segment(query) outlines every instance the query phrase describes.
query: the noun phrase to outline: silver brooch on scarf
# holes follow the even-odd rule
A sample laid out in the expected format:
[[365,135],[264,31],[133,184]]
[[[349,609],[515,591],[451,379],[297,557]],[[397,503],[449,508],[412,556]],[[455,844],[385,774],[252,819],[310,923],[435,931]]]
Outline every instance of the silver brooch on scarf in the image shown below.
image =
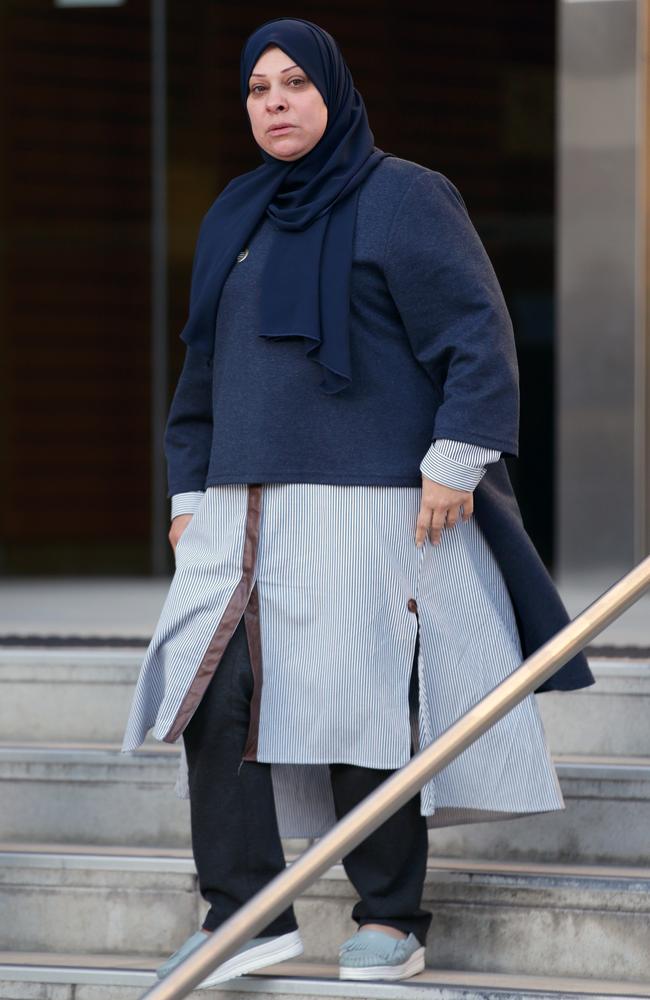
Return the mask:
[[246,259],[246,256],[247,258],[249,252],[249,248],[248,247],[243,250],[237,255],[236,262],[239,263]]

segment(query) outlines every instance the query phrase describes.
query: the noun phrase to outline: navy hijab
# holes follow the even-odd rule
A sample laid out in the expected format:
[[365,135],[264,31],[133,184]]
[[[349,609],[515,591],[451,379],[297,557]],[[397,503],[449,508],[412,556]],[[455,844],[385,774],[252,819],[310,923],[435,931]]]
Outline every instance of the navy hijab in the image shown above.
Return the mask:
[[328,110],[327,126],[318,143],[305,155],[293,161],[281,161],[260,148],[264,164],[231,180],[207,212],[201,224],[193,266],[189,316],[180,338],[210,357],[213,352],[217,309],[222,287],[237,257],[265,214],[270,220],[274,235],[261,281],[260,336],[273,339],[304,337],[307,356],[323,367],[322,391],[334,394],[350,384],[349,299],[354,229],[361,183],[384,157],[393,155],[375,147],[363,100],[354,86],[352,76],[333,37],[314,23],[296,18],[278,18],[264,23],[251,34],[243,46],[240,62],[241,99],[246,110],[250,76],[263,50],[274,43],[305,71],[322,96]]

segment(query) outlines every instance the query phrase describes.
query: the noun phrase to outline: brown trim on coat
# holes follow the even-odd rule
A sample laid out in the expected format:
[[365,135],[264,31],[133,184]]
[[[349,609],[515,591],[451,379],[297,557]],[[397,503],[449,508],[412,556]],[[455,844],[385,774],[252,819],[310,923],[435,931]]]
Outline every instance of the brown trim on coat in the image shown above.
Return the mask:
[[250,706],[250,722],[248,735],[242,758],[243,761],[257,761],[261,695],[263,678],[260,623],[259,614],[259,598],[257,584],[255,583],[248,604],[244,613],[245,624],[254,681],[254,686]]
[[415,614],[417,626],[416,631],[416,638],[412,660],[412,671],[418,672],[418,695],[417,704],[411,708],[410,703],[410,690],[409,693],[409,713],[412,747],[412,755],[421,749],[421,739],[419,718],[420,702],[422,695],[419,680],[419,660],[421,653],[421,624],[417,602],[414,598],[410,598],[407,604],[409,611]]
[[253,590],[253,577],[258,547],[262,500],[262,484],[248,484],[247,507],[242,565],[242,575],[231,598],[222,615],[215,632],[203,656],[196,673],[182,701],[178,711],[168,731],[162,739],[166,742],[172,743],[176,741],[192,717],[245,610]]

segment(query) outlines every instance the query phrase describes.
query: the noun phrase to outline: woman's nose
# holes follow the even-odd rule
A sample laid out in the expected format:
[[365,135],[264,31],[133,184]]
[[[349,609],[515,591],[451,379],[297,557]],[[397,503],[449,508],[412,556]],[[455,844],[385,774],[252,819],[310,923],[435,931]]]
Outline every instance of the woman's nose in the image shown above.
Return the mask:
[[267,107],[271,110],[275,111],[284,109],[286,107],[286,103],[283,98],[280,94],[273,94],[269,92],[269,95],[267,103]]

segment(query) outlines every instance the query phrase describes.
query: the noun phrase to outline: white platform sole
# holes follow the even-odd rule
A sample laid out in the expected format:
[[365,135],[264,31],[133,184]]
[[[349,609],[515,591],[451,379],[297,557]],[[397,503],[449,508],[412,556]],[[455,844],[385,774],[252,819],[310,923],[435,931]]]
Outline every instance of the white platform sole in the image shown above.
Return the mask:
[[425,966],[425,947],[420,947],[405,962],[398,965],[369,966],[359,967],[339,966],[339,978],[350,980],[365,980],[378,979],[396,980],[410,977],[424,970]]
[[240,954],[233,955],[206,977],[195,989],[205,989],[252,971],[295,957],[303,953],[304,947],[300,934],[298,930],[280,936],[251,948]]

